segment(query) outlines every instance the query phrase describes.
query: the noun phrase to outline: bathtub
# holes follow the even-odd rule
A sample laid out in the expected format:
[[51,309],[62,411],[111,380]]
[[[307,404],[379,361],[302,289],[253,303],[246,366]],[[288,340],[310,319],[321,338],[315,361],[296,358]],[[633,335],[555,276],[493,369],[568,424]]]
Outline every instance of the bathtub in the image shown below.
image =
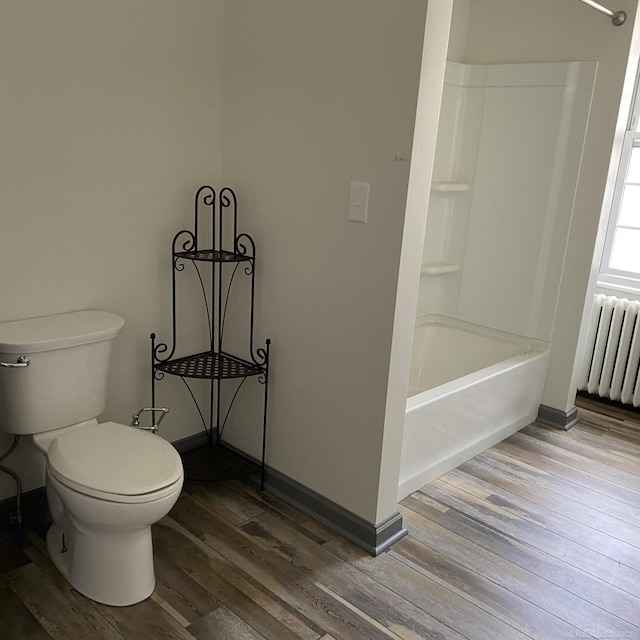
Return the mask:
[[398,496],[399,501],[427,483],[532,422],[536,418],[544,384],[548,359],[548,343],[503,333],[440,316],[424,316],[416,322],[411,365],[409,396],[406,407]]

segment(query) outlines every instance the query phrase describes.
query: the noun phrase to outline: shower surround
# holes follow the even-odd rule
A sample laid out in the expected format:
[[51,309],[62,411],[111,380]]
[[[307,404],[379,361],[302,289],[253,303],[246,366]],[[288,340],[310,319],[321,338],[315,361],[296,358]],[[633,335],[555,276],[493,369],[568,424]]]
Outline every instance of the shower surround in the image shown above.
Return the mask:
[[[597,63],[579,62],[482,65],[447,62],[447,66],[424,247],[412,370],[422,358],[422,369],[436,372],[461,364],[460,377],[437,382],[407,401],[399,498],[536,419],[546,373],[548,351],[596,71]],[[474,364],[466,347],[468,335],[477,335],[476,344],[487,346],[487,331],[492,337],[492,348],[499,355],[510,342],[517,350],[488,365]],[[436,356],[422,345],[426,328],[434,335],[433,316],[437,316],[442,343]],[[470,383],[487,382],[470,392]]]

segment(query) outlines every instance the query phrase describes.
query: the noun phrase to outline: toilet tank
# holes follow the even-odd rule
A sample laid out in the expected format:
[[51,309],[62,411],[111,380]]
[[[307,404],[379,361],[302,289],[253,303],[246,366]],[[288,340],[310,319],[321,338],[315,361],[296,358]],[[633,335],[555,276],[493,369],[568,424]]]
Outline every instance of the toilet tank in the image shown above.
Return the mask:
[[39,433],[81,422],[98,416],[105,410],[108,368],[113,341],[124,325],[124,319],[114,314],[102,311],[86,310],[57,315],[0,323],[0,364],[16,364],[22,355],[30,359],[29,365],[21,367],[0,366],[0,430],[13,434],[26,434]]

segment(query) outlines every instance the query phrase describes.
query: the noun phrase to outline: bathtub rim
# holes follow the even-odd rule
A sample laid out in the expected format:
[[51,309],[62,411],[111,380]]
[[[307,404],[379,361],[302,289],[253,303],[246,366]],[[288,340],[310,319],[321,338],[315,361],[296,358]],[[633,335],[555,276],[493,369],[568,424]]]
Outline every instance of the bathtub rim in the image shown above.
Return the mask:
[[520,366],[526,362],[548,356],[548,350],[540,350],[536,349],[523,354],[517,354],[508,359],[499,362],[451,381],[426,390],[407,398],[405,414],[416,410],[434,401],[451,395],[473,386],[481,381],[493,378],[503,373]]
[[449,316],[438,314],[428,314],[416,317],[415,327],[430,325],[437,326],[443,326],[507,342],[528,346],[536,350],[548,350],[550,347],[550,342],[537,338],[527,336],[523,336],[463,320]]
[[467,322],[446,316],[435,314],[430,314],[416,318],[416,326],[436,326],[446,327],[522,346],[523,351],[508,358],[460,377],[407,397],[405,413],[412,411],[433,401],[469,387],[482,380],[496,376],[502,372],[518,366],[532,358],[543,356],[549,352],[550,343],[537,339],[520,336]]

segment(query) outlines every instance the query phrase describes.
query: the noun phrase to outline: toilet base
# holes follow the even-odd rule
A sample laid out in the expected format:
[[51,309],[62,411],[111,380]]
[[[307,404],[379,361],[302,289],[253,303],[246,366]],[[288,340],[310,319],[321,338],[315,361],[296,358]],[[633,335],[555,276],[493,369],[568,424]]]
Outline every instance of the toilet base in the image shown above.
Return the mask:
[[121,532],[102,531],[98,533],[75,528],[71,536],[65,533],[63,545],[63,534],[54,521],[47,533],[46,540],[49,556],[55,566],[70,584],[78,591],[92,600],[111,606],[128,606],[146,599],[151,595],[155,587],[151,534],[150,526],[133,531]]

